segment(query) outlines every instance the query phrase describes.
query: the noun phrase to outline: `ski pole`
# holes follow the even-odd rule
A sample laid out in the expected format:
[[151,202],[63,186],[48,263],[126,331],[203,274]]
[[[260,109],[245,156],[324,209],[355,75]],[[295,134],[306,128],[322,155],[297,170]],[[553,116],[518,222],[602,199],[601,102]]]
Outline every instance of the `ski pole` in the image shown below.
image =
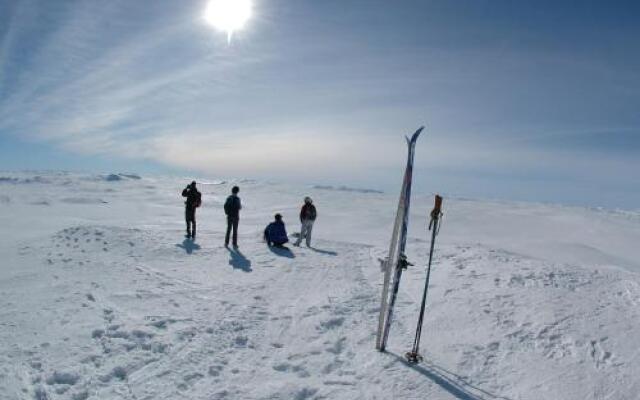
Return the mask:
[[419,347],[423,322],[429,283],[432,260],[434,251],[435,239],[439,230],[439,221],[443,214],[441,210],[442,202],[442,197],[436,194],[434,207],[430,214],[431,219],[427,230],[432,230],[430,249],[427,269],[427,273],[423,293],[420,312],[419,316],[412,350],[405,355],[409,363],[416,363],[422,360],[422,357],[419,353]]

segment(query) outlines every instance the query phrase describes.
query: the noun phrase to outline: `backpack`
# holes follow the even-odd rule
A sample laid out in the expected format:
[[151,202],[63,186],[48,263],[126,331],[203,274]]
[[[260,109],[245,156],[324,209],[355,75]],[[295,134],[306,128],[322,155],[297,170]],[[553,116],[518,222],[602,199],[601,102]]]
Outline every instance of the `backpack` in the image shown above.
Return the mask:
[[188,190],[188,188],[183,190],[182,195],[184,197],[186,197],[185,204],[187,206],[196,208],[201,206],[201,193],[198,191],[194,189],[195,190]]
[[239,211],[237,203],[237,197],[233,196],[229,196],[226,201],[224,205],[224,210],[226,215],[230,215],[230,216],[234,215]]

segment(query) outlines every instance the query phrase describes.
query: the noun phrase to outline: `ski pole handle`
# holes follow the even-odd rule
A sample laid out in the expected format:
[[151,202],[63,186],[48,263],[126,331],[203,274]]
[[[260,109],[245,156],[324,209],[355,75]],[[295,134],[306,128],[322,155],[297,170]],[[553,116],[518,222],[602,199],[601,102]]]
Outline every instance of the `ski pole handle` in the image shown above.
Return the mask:
[[435,202],[433,210],[431,212],[431,217],[432,219],[436,219],[440,217],[443,199],[441,196],[436,194],[435,197]]
[[439,219],[442,214],[441,210],[443,199],[441,196],[436,194],[435,197],[434,207],[431,212],[430,215],[431,218],[428,229],[431,230],[435,222]]

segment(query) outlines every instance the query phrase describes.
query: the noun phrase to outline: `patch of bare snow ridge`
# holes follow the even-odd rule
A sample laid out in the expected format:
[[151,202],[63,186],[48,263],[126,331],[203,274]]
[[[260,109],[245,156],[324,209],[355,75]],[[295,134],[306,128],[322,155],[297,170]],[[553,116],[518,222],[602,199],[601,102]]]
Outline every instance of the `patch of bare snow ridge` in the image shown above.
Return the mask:
[[[202,185],[203,207],[198,210],[198,239],[194,242],[183,238],[181,189],[192,180],[119,174],[117,179],[66,173],[4,173],[0,186],[0,387],[1,399],[392,399],[636,399],[639,392],[640,289],[639,262],[640,219],[636,213],[536,204],[445,199],[445,221],[438,241],[422,341],[423,363],[411,366],[402,359],[412,342],[423,284],[428,245],[425,223],[431,196],[414,196],[407,255],[415,264],[403,276],[387,354],[374,351],[381,280],[378,258],[385,256],[397,199],[394,194],[283,185],[249,181],[240,182],[243,204],[239,253],[223,248],[224,221],[222,204],[235,180],[210,179],[216,184]],[[260,240],[261,231],[276,211],[282,213],[290,233],[297,232],[297,212],[304,195],[313,197],[319,212],[312,248],[270,249]]]

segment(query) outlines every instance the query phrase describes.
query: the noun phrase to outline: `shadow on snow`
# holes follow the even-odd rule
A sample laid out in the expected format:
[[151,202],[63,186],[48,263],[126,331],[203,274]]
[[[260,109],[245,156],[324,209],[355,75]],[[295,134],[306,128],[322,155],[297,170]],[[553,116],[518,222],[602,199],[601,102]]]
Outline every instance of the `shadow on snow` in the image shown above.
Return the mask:
[[324,255],[337,256],[338,254],[337,252],[333,251],[320,249],[310,246],[309,249],[313,251]]
[[460,400],[511,400],[509,398],[491,393],[485,390],[465,381],[464,378],[454,373],[432,363],[424,362],[416,364],[408,362],[405,358],[393,353],[388,353],[406,366],[425,376],[457,399]]
[[295,258],[295,254],[287,247],[281,246],[282,247],[274,246],[268,246],[269,250],[273,253],[279,256],[284,257],[291,258]]
[[200,250],[201,247],[190,239],[186,238],[182,243],[176,244],[176,248],[177,247],[184,249],[187,254],[192,254],[194,250]]
[[234,269],[239,269],[245,272],[252,272],[251,261],[244,256],[239,250],[227,248],[230,254],[230,258],[229,263]]

